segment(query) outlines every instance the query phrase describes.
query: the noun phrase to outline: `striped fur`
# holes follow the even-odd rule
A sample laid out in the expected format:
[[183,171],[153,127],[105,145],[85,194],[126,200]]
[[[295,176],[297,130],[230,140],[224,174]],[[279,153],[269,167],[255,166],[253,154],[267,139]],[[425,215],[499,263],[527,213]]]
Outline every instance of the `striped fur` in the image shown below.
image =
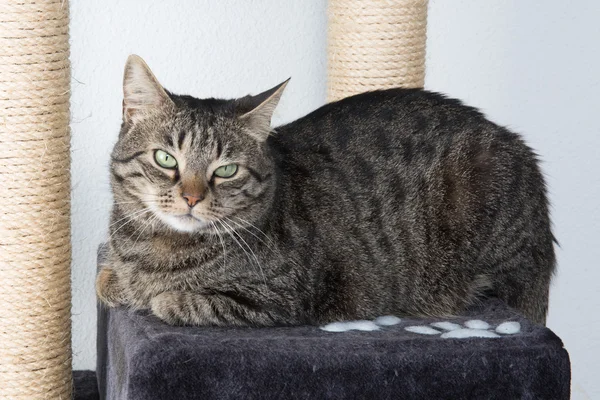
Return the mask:
[[[476,110],[441,95],[417,89],[395,89],[362,94],[327,105],[267,136],[252,130],[257,124],[241,117],[269,99],[274,92],[238,100],[197,99],[168,93],[170,101],[125,121],[112,155],[111,172],[114,197],[109,258],[96,284],[99,297],[109,305],[123,304],[138,309],[149,308],[167,323],[203,325],[263,325],[314,324],[347,319],[366,319],[386,314],[447,316],[457,313],[482,296],[496,295],[537,323],[544,323],[548,304],[548,289],[555,261],[545,184],[535,155],[519,136],[487,120]],[[191,210],[193,217],[176,216],[190,212],[181,192],[183,184],[193,184],[205,191],[205,198]],[[179,170],[163,170],[152,160],[155,149],[162,149],[177,157]],[[219,165],[233,161],[241,166],[233,179],[213,178],[212,171]]]

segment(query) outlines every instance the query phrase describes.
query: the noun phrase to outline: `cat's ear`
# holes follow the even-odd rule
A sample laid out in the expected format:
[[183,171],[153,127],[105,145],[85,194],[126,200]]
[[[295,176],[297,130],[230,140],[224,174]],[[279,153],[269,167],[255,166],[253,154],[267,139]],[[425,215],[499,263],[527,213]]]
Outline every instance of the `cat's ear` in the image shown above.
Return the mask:
[[248,133],[258,140],[263,141],[267,139],[271,131],[271,121],[274,111],[277,106],[285,88],[291,78],[288,78],[287,80],[276,86],[264,92],[254,96],[248,96],[238,101],[238,107],[243,113],[238,117],[245,125],[248,129]]
[[171,99],[142,58],[136,55],[130,55],[127,60],[124,73],[123,88],[124,95],[123,100],[123,120],[126,122],[131,122],[142,117],[145,112],[173,104]]

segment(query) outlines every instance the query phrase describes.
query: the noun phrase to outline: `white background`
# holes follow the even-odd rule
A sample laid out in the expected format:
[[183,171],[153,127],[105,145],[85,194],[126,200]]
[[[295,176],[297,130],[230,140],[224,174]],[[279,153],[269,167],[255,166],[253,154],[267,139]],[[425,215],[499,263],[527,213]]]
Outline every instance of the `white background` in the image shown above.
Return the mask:
[[[552,287],[549,325],[564,341],[573,365],[573,399],[600,398],[600,312],[600,269],[597,262],[600,256],[600,156],[600,130],[598,120],[600,109],[600,2],[593,0],[566,1],[470,0],[431,0],[429,11],[426,88],[441,91],[482,109],[491,119],[520,133],[540,153],[549,185],[555,233],[562,246],[558,250],[559,270]],[[71,4],[71,31],[73,78],[72,91],[73,267],[73,324],[74,368],[95,369],[95,300],[93,287],[96,247],[106,236],[111,198],[108,183],[108,158],[120,126],[122,69],[128,53],[136,53],[144,57],[161,82],[171,91],[203,97],[233,97],[264,90],[292,76],[274,122],[288,122],[325,103],[326,63],[326,0],[184,1],[142,0],[92,2],[75,0]]]

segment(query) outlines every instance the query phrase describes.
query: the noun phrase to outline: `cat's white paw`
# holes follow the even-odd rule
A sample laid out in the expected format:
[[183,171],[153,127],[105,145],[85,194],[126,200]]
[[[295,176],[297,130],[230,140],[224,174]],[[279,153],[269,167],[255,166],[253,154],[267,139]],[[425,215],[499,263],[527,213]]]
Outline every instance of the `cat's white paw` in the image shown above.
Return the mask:
[[490,326],[487,322],[480,320],[470,320],[463,323],[466,327],[471,329],[486,330],[490,328]]
[[[441,338],[496,338],[508,335],[513,335],[519,333],[521,329],[520,323],[515,321],[507,321],[499,324],[494,330],[488,322],[477,319],[465,321],[463,325],[457,323],[446,321],[434,322],[427,325],[416,325],[403,327],[406,331],[422,335],[440,335]],[[319,329],[329,332],[344,332],[352,330],[365,331],[373,331],[399,324],[401,319],[394,316],[384,316],[376,318],[374,321],[365,321],[367,320],[356,321],[334,322],[323,326]]]
[[462,328],[462,326],[458,324],[446,321],[442,321],[444,322],[440,322],[432,323],[431,326],[447,331],[457,330]]
[[344,332],[352,330],[365,331],[374,331],[378,330],[382,327],[387,327],[399,324],[402,319],[391,315],[379,317],[372,321],[364,320],[334,322],[320,327],[320,329],[329,332]]
[[328,332],[343,332],[351,330],[368,331],[374,331],[380,329],[378,325],[371,321],[363,320],[358,321],[336,322],[325,325],[321,329]]
[[507,321],[500,324],[496,327],[495,331],[491,328],[490,324],[481,320],[470,320],[465,322],[463,327],[459,324],[446,321],[431,323],[430,326],[421,325],[404,327],[405,330],[413,333],[429,335],[440,335],[441,338],[470,338],[474,337],[483,338],[497,338],[503,335],[512,335],[520,332],[520,323],[513,321]]
[[410,326],[405,328],[405,330],[410,332],[427,335],[436,335],[441,333],[437,330],[428,326],[422,325],[418,326]]
[[441,337],[444,338],[469,338],[473,337],[486,338],[496,338],[500,336],[492,331],[481,329],[465,328],[463,329],[453,330],[442,334]]
[[519,322],[513,321],[508,321],[502,323],[496,327],[495,331],[498,333],[503,334],[515,334],[519,332],[520,332],[521,327]]
[[388,316],[382,316],[377,318],[373,321],[376,325],[383,326],[391,326],[399,324],[401,321],[401,319],[395,316],[390,315]]

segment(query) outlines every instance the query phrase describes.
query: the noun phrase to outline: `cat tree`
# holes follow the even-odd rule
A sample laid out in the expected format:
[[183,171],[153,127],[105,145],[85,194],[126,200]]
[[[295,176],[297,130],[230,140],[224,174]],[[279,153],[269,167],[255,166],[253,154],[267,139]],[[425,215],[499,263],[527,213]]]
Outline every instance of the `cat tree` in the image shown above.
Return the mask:
[[[327,332],[314,326],[282,327],[255,329],[168,326],[152,315],[123,308],[109,309],[99,307],[98,356],[97,373],[101,398],[113,399],[146,400],[153,398],[202,399],[239,399],[404,398],[427,399],[450,398],[542,398],[565,399],[569,396],[569,359],[560,339],[545,327],[533,325],[498,301],[488,301],[479,308],[449,321],[432,318],[404,318],[394,326],[381,326],[374,332],[335,332],[337,328]],[[400,86],[423,87],[427,0],[329,0],[329,74],[328,97],[331,101],[361,92]],[[505,326],[518,326],[519,330],[506,331]],[[473,333],[472,326],[479,327],[474,338]],[[101,249],[99,259],[106,257]]]
[[70,87],[69,42],[69,4],[67,0],[0,0],[0,158],[0,399],[71,399],[71,363],[70,210],[70,155],[69,109]]
[[[499,304],[492,303],[458,322],[476,317],[490,321],[519,320],[523,332],[488,342],[475,339],[442,341],[422,339],[402,327],[407,324],[430,324],[433,320],[409,320],[378,333],[341,334],[334,336],[315,327],[256,329],[171,328],[152,317],[123,309],[99,309],[98,354],[97,371],[100,393],[110,399],[191,398],[322,398],[325,394],[338,398],[370,397],[457,398],[469,393],[476,397],[515,398],[569,398],[569,360],[560,340],[545,327],[533,326]],[[0,0],[0,199],[0,399],[70,399],[72,392],[70,328],[70,244],[69,81],[68,0]],[[329,101],[364,91],[398,86],[423,87],[427,0],[329,0]],[[75,374],[77,388],[88,386],[87,397],[75,392],[75,399],[97,399],[94,375]]]
[[328,46],[328,100],[332,101],[366,91],[396,87],[416,88],[423,87],[425,72],[425,53],[428,0],[329,0]]

